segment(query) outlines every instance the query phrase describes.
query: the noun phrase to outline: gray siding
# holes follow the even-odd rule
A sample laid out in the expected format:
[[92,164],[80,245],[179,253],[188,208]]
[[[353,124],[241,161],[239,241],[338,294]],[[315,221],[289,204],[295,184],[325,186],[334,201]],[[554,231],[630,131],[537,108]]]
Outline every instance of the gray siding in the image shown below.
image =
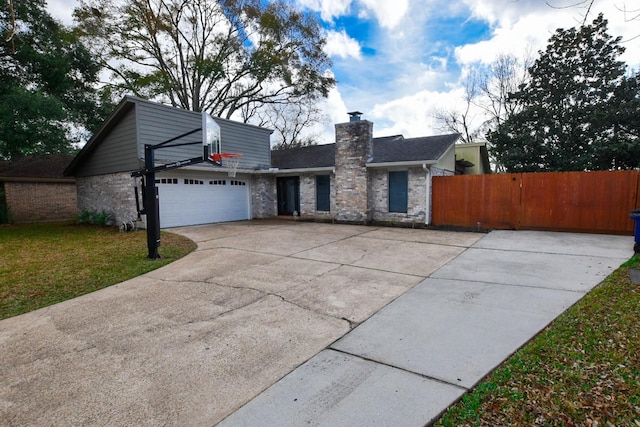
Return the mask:
[[[199,131],[174,142],[198,142],[202,140],[202,117],[201,113],[178,109],[137,99],[136,106],[138,113],[138,158],[144,158],[144,144],[155,145],[187,132],[198,129]],[[214,118],[221,128],[221,152],[243,153],[239,168],[244,169],[265,169],[270,167],[270,131],[259,127],[219,118]],[[156,150],[155,157],[157,161],[162,162],[181,160],[201,156],[203,148],[201,144]]]
[[243,154],[239,168],[254,169],[268,169],[271,165],[270,130],[254,126],[219,118],[214,118],[221,128],[221,151],[239,153]]
[[[144,145],[156,145],[187,132],[194,130],[199,131],[171,143],[201,142],[201,117],[200,113],[183,110],[140,100],[135,100],[138,117],[138,157],[144,160]],[[201,143],[194,145],[172,148],[155,149],[155,157],[158,162],[167,162],[186,159],[201,156],[203,148]]]
[[99,144],[78,168],[75,174],[77,176],[86,176],[99,175],[136,170],[140,167],[136,150],[136,113],[135,109],[131,108],[123,115],[118,124],[105,136],[103,141]]

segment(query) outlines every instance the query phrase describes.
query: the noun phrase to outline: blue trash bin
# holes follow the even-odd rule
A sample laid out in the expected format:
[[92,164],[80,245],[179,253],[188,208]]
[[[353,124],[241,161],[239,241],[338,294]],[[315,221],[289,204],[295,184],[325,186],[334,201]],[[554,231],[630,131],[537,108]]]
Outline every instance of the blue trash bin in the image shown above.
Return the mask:
[[634,238],[635,242],[634,247],[634,252],[636,253],[640,253],[640,209],[633,209],[630,218],[635,221],[634,234]]

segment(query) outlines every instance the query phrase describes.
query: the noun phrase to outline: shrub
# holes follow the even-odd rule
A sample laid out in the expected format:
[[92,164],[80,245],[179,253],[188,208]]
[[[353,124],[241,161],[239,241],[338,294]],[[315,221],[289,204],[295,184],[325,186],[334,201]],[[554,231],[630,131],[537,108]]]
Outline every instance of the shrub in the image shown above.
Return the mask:
[[10,221],[10,216],[9,207],[6,201],[5,193],[3,189],[0,188],[0,224],[8,224]]
[[88,224],[105,226],[109,226],[113,225],[115,221],[113,214],[106,211],[94,211],[85,209],[79,214],[78,219],[78,223],[83,224]]

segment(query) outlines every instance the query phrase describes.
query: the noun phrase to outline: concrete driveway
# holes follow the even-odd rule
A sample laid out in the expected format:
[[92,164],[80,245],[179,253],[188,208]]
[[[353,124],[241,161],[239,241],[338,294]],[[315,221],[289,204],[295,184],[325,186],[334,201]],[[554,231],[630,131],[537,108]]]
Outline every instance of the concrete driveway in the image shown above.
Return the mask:
[[141,425],[210,426],[219,422],[423,280],[482,238],[482,234],[293,222],[257,221],[189,227],[173,230],[198,242],[198,249],[187,257],[143,276],[82,297],[0,322],[0,425]]

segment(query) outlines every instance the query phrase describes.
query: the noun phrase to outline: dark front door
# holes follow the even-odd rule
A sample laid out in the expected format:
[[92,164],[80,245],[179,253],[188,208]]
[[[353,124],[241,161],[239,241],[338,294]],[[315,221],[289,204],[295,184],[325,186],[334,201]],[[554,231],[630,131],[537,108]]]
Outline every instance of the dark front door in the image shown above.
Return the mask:
[[295,215],[299,215],[300,210],[299,199],[299,176],[293,176],[291,177],[278,177],[277,180],[278,215],[290,216]]

